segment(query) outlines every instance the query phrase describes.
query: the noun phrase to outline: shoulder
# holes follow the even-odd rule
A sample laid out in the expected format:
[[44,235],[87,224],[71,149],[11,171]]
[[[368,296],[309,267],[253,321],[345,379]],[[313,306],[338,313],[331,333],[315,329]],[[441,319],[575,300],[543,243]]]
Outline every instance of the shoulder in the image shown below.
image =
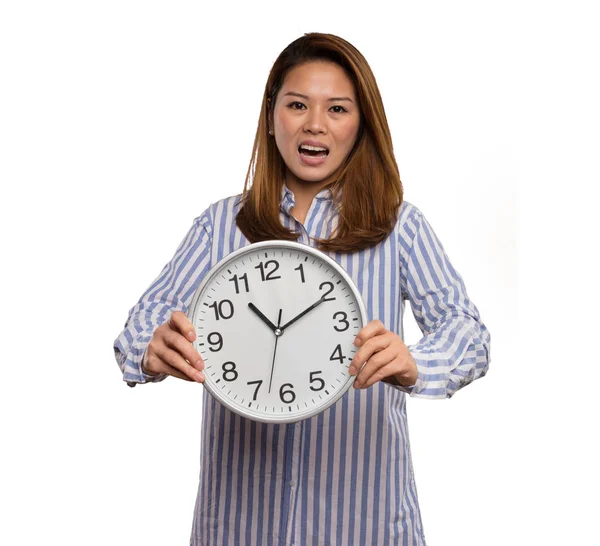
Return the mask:
[[432,226],[421,210],[417,207],[409,202],[403,202],[399,210],[398,219],[396,226],[397,241],[405,252],[410,252],[416,244],[425,245],[431,248],[436,248],[439,252],[444,250]]
[[398,212],[398,217],[396,225],[399,235],[409,239],[413,239],[416,233],[424,222],[426,222],[425,218],[421,210],[413,204],[407,201],[403,201]]
[[202,227],[211,233],[215,226],[221,225],[225,222],[233,220],[234,221],[241,205],[242,194],[236,195],[224,198],[213,203],[199,216],[194,221],[195,224]]

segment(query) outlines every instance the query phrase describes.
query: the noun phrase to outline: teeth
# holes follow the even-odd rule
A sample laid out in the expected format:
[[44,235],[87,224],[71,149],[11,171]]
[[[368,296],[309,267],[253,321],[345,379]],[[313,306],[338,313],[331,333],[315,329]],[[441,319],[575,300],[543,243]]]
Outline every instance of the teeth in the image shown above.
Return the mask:
[[327,152],[327,150],[326,148],[310,146],[308,145],[301,145],[300,147],[301,149],[305,149],[311,151],[323,151]]

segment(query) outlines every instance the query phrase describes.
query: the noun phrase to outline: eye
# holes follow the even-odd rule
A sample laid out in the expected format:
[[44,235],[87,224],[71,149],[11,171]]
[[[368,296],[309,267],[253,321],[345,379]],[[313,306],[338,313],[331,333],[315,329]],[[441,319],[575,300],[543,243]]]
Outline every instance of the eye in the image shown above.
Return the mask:
[[332,106],[331,109],[332,111],[333,109],[334,113],[340,113],[347,112],[347,110],[343,107],[340,105],[334,105],[336,106]]
[[294,101],[287,106],[292,109],[299,110],[305,108],[305,106],[303,103],[296,101]]

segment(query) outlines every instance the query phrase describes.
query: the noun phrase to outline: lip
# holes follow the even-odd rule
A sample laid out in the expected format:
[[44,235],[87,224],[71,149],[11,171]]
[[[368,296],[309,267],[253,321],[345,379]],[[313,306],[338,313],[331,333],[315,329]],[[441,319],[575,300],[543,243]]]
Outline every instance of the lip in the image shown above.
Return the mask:
[[[306,165],[311,166],[319,166],[323,164],[327,159],[330,152],[330,148],[324,144],[318,141],[314,140],[303,140],[298,146],[298,150],[297,152],[300,162]],[[301,145],[306,145],[316,147],[321,147],[327,149],[327,154],[322,157],[318,157],[308,156],[300,153],[299,149]]]
[[330,148],[324,144],[318,141],[314,140],[305,140],[301,142],[300,142],[298,147],[305,145],[316,147],[320,147],[325,148],[329,151]]
[[297,154],[301,163],[310,166],[318,166],[323,164],[328,158],[328,156],[318,157],[307,156],[302,154],[297,150]]

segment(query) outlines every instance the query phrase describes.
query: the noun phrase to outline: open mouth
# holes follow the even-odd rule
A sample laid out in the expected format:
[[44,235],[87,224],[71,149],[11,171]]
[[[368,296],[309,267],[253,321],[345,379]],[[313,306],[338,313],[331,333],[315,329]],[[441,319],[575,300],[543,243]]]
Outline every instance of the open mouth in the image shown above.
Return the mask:
[[322,147],[318,147],[306,145],[302,145],[298,147],[298,152],[303,155],[311,157],[326,157],[329,153],[329,149]]

